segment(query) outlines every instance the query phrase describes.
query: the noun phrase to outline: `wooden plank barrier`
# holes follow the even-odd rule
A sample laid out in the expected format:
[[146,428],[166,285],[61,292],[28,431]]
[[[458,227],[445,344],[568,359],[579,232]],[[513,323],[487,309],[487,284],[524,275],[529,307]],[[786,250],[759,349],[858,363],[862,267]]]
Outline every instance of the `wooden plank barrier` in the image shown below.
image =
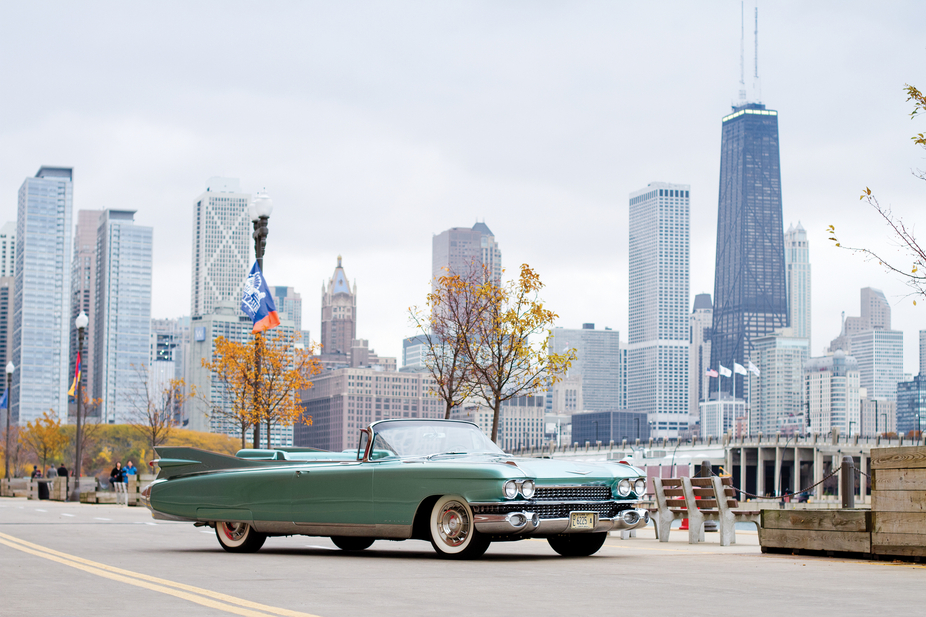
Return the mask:
[[761,540],[762,551],[767,553],[767,549],[780,549],[867,553],[871,552],[871,512],[863,510],[777,510],[766,509],[761,512],[762,535]]
[[872,485],[872,553],[876,555],[915,556],[926,556],[926,446],[903,447],[871,449]]

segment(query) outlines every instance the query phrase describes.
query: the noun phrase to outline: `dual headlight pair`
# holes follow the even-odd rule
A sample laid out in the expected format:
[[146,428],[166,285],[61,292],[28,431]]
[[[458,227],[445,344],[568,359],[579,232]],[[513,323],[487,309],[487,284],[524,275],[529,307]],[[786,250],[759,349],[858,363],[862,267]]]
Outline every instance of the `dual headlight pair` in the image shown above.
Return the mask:
[[645,494],[646,488],[646,479],[639,478],[633,481],[625,478],[620,481],[617,486],[617,491],[619,497],[628,497],[632,491],[639,497],[641,497]]
[[535,484],[533,480],[525,480],[521,481],[509,480],[504,485],[503,490],[506,498],[513,499],[520,493],[525,499],[531,499],[535,492]]

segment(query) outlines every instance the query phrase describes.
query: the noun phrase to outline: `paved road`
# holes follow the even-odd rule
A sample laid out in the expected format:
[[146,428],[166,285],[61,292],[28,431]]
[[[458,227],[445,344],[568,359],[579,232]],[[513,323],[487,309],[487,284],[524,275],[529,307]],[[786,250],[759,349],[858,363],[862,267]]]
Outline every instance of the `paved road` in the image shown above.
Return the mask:
[[152,615],[159,617],[245,615],[403,617],[407,616],[515,614],[546,615],[804,615],[876,615],[888,610],[922,615],[924,565],[760,554],[754,533],[739,533],[736,547],[719,547],[715,534],[708,534],[708,543],[689,547],[685,535],[675,533],[669,543],[658,544],[649,531],[629,540],[611,539],[595,557],[568,559],[557,556],[544,541],[535,540],[493,545],[481,561],[450,562],[436,558],[429,544],[418,541],[397,542],[379,541],[362,554],[345,554],[321,537],[270,538],[258,554],[232,555],[220,549],[213,533],[187,523],[155,522],[145,509],[102,505],[82,505],[0,498],[0,616]]

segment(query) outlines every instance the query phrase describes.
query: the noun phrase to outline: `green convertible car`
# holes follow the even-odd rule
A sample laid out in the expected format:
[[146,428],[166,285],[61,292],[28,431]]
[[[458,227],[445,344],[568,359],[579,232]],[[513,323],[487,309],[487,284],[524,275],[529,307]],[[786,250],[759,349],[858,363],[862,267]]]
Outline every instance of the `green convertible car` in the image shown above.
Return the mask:
[[508,456],[485,436],[475,424],[460,421],[412,419],[379,421],[362,430],[356,451],[327,452],[304,448],[281,448],[273,450],[241,450],[235,458],[184,447],[157,447],[159,475],[142,493],[144,501],[157,519],[194,521],[196,525],[214,527],[220,545],[229,552],[253,552],[260,548],[268,536],[308,535],[330,537],[336,546],[347,551],[365,550],[377,539],[395,540],[414,539],[429,540],[439,555],[458,559],[482,556],[492,541],[509,541],[532,537],[546,538],[554,551],[567,556],[588,556],[599,550],[611,530],[628,530],[647,525],[649,512],[635,507],[635,501],[643,496],[647,483],[640,470],[623,463],[592,463]]

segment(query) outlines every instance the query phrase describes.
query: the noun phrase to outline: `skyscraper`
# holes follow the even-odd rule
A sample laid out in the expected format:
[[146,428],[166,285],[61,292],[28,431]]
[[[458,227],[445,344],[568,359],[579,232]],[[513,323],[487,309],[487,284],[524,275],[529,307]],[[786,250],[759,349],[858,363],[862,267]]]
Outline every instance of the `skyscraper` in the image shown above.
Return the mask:
[[0,231],[0,277],[14,277],[15,253],[16,221],[11,221],[4,224]]
[[811,333],[811,270],[807,234],[799,221],[797,226],[790,226],[784,236],[785,248],[785,260],[788,296],[789,318],[794,337],[807,339],[810,345]]
[[67,394],[69,384],[70,281],[68,267],[71,251],[73,181],[72,168],[41,167],[34,178],[27,178],[19,188],[15,252],[15,283],[13,303],[12,361],[16,367],[12,380],[12,418],[22,426],[51,410],[63,421],[67,420]]
[[609,329],[595,329],[595,323],[585,323],[581,329],[554,328],[549,344],[550,353],[564,353],[571,349],[576,349],[576,358],[563,380],[553,385],[553,413],[571,413],[577,411],[611,411],[620,409],[620,342],[619,331]]
[[857,360],[860,376],[860,387],[865,388],[870,399],[896,401],[897,384],[903,381],[903,332],[894,330],[870,329],[853,334],[850,338],[850,347],[852,355]]
[[93,326],[89,334],[93,339],[93,397],[101,399],[101,421],[111,423],[125,423],[136,418],[139,404],[143,410],[146,405],[143,383],[147,373],[150,354],[150,330],[153,228],[134,225],[134,210],[105,210],[100,217],[96,245],[96,288]]
[[[301,296],[293,287],[275,286],[272,291],[278,313],[285,313],[286,317],[294,323],[297,332],[302,332],[302,300]],[[308,344],[309,340],[302,343]]]
[[[88,324],[94,324],[96,289],[96,258],[97,236],[102,210],[79,210],[77,214],[77,224],[75,228],[74,247],[71,265],[70,349],[69,374],[75,375],[78,347],[78,331],[75,324],[76,317],[83,311],[89,319]],[[81,362],[81,390],[89,396],[93,394],[93,341],[92,331],[88,328],[85,332]]]
[[689,337],[688,318],[689,286],[689,185],[654,182],[630,195],[629,250],[629,322],[627,364],[627,407],[630,411],[647,412],[652,435],[656,437],[675,437],[689,429],[688,384]]
[[710,366],[710,345],[713,308],[710,294],[696,294],[692,312],[689,318],[690,343],[689,354],[689,407],[690,423],[695,422],[700,416],[699,403],[703,400],[708,400],[710,380],[706,373]]
[[500,281],[502,272],[501,252],[493,234],[484,222],[477,223],[471,228],[459,227],[450,229],[434,236],[432,243],[432,278],[437,278],[446,274],[467,275],[485,265],[496,281]]
[[[749,357],[753,339],[789,325],[787,293],[785,271],[777,111],[769,110],[762,103],[743,103],[722,119],[722,135],[711,357],[711,366],[741,364]],[[743,376],[734,374],[737,393],[743,392]],[[731,391],[734,380],[721,378],[721,389]]]
[[241,193],[238,179],[228,178],[211,178],[204,193],[195,200],[193,212],[193,229],[191,315],[198,316],[212,313],[219,301],[240,301],[241,287],[251,267],[251,256],[252,224],[248,210],[250,195]]
[[[0,366],[5,367],[12,358],[12,349],[11,345],[12,339],[11,333],[12,319],[12,304],[15,281],[14,277],[5,276],[0,278]],[[6,389],[5,382],[0,389],[1,391]]]
[[760,432],[767,434],[803,434],[805,430],[804,381],[803,367],[809,356],[809,344],[808,339],[796,336],[792,328],[785,328],[773,334],[755,338],[750,359],[759,370],[759,375],[749,374],[749,434],[754,435]]
[[356,300],[357,288],[355,283],[352,290],[342,266],[342,257],[338,256],[336,269],[327,284],[322,286],[321,337],[321,355],[323,361],[340,362],[350,362],[352,343],[357,337],[356,325],[357,327]]
[[845,354],[843,350],[838,350],[833,355],[809,359],[804,367],[805,398],[809,415],[810,432],[815,433],[827,433],[833,428],[838,428],[841,434],[858,434],[861,428],[860,419],[860,408],[859,373],[858,364],[854,358]]
[[844,317],[840,335],[830,343],[829,351],[834,352],[841,349],[848,354],[853,354],[851,347],[851,337],[857,333],[869,330],[891,330],[891,308],[883,292],[877,289],[867,287],[860,290],[860,316]]

